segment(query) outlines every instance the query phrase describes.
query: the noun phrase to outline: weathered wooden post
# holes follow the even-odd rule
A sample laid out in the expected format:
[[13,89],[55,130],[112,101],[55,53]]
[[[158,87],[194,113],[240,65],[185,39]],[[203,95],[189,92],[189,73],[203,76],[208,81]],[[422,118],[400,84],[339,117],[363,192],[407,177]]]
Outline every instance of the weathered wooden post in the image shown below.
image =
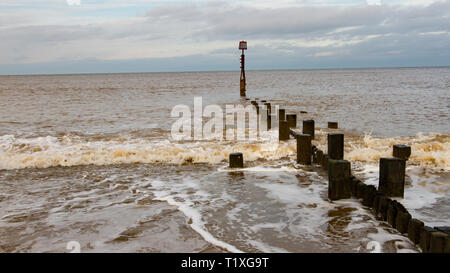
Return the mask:
[[328,122],[328,128],[331,129],[338,129],[338,122]]
[[379,183],[378,190],[382,192],[388,196],[395,197],[404,197],[405,171],[405,160],[398,158],[380,158],[379,175]]
[[271,124],[272,118],[270,108],[268,108],[267,111],[267,130],[270,130],[271,128],[271,126],[272,122]]
[[378,205],[376,211],[376,213],[377,217],[384,221],[388,220],[387,219],[387,213],[389,206],[392,201],[392,200],[385,196],[380,196],[378,201]]
[[364,190],[362,198],[363,198],[362,204],[365,206],[372,207],[373,205],[373,203],[377,190],[374,185],[368,185]]
[[409,222],[411,219],[412,218],[409,212],[405,211],[399,211],[398,209],[396,219],[396,228],[399,232],[403,234],[408,232],[408,228]]
[[279,141],[289,140],[289,129],[288,124],[286,120],[280,120],[279,123]]
[[411,147],[406,145],[394,145],[393,148],[393,157],[399,158],[401,159],[408,160],[411,154]]
[[446,251],[446,240],[448,240],[448,235],[442,232],[438,231],[433,231],[435,232],[431,232],[430,241],[430,245],[429,252],[432,253],[445,253]]
[[326,170],[328,170],[328,161],[329,159],[328,154],[324,154],[322,158],[322,164],[321,162],[322,168],[324,168]]
[[333,200],[346,199],[351,197],[350,185],[351,175],[351,171],[350,162],[343,160],[338,160],[328,159],[328,176],[329,180],[328,187],[328,199]]
[[395,225],[396,221],[397,211],[396,201],[395,200],[389,204],[387,212],[387,221],[393,228],[397,227]]
[[360,181],[359,181],[356,186],[356,197],[359,199],[363,199],[364,197],[364,195],[368,186],[364,182]]
[[330,159],[341,160],[344,158],[344,134],[338,133],[332,133],[328,134],[328,155]]
[[243,168],[244,164],[243,163],[243,154],[241,153],[231,153],[229,156],[229,167],[232,168]]
[[278,113],[279,117],[279,121],[286,120],[286,114],[285,109],[282,109],[280,108]]
[[357,188],[357,183],[361,182],[360,181],[359,179],[352,175],[351,177],[350,184],[350,189],[352,196],[355,196],[356,198],[357,193],[356,186]]
[[434,229],[428,226],[426,226],[421,230],[420,239],[420,248],[421,248],[423,253],[425,253],[429,252],[430,246],[431,237],[431,233],[435,231]]
[[448,227],[435,227],[435,229],[445,234],[444,242],[443,253],[445,253],[449,254],[450,252],[450,227],[446,226]]
[[297,163],[300,164],[307,165],[311,165],[312,149],[311,140],[311,136],[306,134],[298,134],[296,135],[297,145]]
[[315,139],[315,133],[314,128],[315,130],[315,124],[314,120],[304,120],[303,123],[303,128],[302,130],[303,134],[307,134],[311,135],[311,139]]
[[314,159],[314,163],[317,164],[322,164],[323,158],[323,156],[324,154],[322,150],[317,150],[316,152],[316,156],[312,159]]
[[297,120],[297,115],[295,114],[286,114],[286,119],[288,123],[289,128],[296,128]]
[[415,219],[411,219],[408,224],[408,236],[411,241],[415,244],[418,244],[420,241],[420,235],[421,231],[424,227],[424,223],[422,221]]

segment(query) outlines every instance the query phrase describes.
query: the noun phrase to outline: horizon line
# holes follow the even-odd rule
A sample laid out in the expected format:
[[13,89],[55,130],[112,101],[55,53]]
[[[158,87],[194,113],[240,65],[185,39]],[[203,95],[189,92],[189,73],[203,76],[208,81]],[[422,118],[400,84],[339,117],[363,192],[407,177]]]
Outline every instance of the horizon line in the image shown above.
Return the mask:
[[[27,73],[5,74],[0,74],[1,77],[8,76],[59,76],[82,75],[97,75],[120,74],[150,74],[173,73],[203,73],[226,72],[238,72],[241,70],[235,69],[231,70],[202,70],[168,71],[151,71],[129,72],[87,72],[65,73]],[[306,68],[301,68],[271,69],[250,69],[246,70],[247,72],[256,71],[300,71],[323,70],[359,70],[382,69],[409,69],[432,68],[450,68],[450,65],[445,65],[441,66],[384,66],[362,67],[340,67]]]

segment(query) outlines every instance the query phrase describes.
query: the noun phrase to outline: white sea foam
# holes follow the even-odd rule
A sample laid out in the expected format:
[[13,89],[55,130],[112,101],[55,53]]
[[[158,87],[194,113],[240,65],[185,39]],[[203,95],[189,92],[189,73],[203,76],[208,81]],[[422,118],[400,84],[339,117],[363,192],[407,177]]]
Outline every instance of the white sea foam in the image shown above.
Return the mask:
[[267,172],[282,172],[280,173],[289,172],[298,172],[300,171],[296,168],[287,166],[273,167],[267,167],[261,166],[245,168],[230,168],[227,166],[223,166],[218,169],[219,172],[238,172],[236,171],[243,172],[262,172],[260,173]]
[[190,220],[190,225],[192,228],[194,230],[203,237],[205,241],[231,252],[236,253],[242,253],[242,251],[232,245],[222,241],[216,238],[210,233],[209,233],[205,227],[205,223],[202,219],[201,212],[197,209],[195,207],[193,202],[186,199],[183,201],[175,201],[184,195],[178,194],[172,195],[170,191],[156,189],[164,185],[164,183],[160,181],[155,181],[151,183],[155,189],[152,190],[152,192],[155,196],[154,200],[163,201],[167,202],[169,205],[176,206],[178,210],[188,217]]
[[250,244],[261,251],[265,253],[288,253],[290,252],[285,249],[276,247],[265,244],[259,241],[253,240],[249,240],[248,243]]
[[383,157],[392,157],[392,147],[396,144],[406,144],[411,146],[412,153],[408,164],[416,165],[437,170],[450,171],[450,135],[434,133],[425,134],[419,133],[415,136],[407,137],[377,138],[367,134],[362,138],[352,138],[346,145],[345,158],[352,161],[358,161],[370,163],[378,162],[379,159]]
[[272,229],[277,231],[281,231],[286,225],[285,223],[280,222],[278,223],[263,223],[254,225],[249,228],[254,232],[257,233],[262,229]]
[[42,168],[57,166],[98,165],[104,165],[128,163],[156,163],[160,162],[178,164],[189,163],[205,163],[216,164],[228,160],[229,154],[238,151],[243,153],[246,161],[253,161],[259,159],[275,160],[295,154],[295,147],[294,142],[281,143],[270,141],[242,142],[237,143],[227,142],[192,142],[180,143],[167,140],[159,141],[154,141],[143,139],[112,140],[106,141],[85,141],[77,137],[70,137],[66,136],[61,138],[51,137],[42,137],[30,139],[23,139],[9,135],[0,137],[0,169],[17,169],[33,167]]
[[[0,169],[18,169],[32,167],[43,168],[55,166],[98,165],[103,165],[127,163],[154,163],[158,162],[180,164],[188,162],[216,164],[228,160],[229,153],[236,152],[242,152],[246,161],[253,161],[258,159],[277,160],[286,157],[293,157],[296,152],[295,140],[278,143],[276,129],[268,132],[263,132],[257,141],[238,142],[224,141],[172,142],[168,140],[151,140],[139,138],[116,138],[108,140],[88,140],[78,136],[67,135],[60,137],[51,136],[32,138],[18,138],[12,135],[0,136]],[[346,144],[345,158],[350,160],[371,163],[377,162],[380,157],[391,156],[393,144],[404,143],[412,146],[412,153],[409,163],[431,169],[450,171],[450,136],[439,134],[431,133],[429,134],[419,134],[413,137],[377,138],[367,135],[363,137],[352,137]],[[320,148],[325,149],[326,139],[323,130],[318,130],[318,137],[315,144]]]
[[406,237],[400,234],[392,233],[390,233],[384,229],[380,227],[377,227],[377,232],[375,233],[369,233],[367,237],[372,241],[375,241],[379,243],[381,247],[381,252],[383,252],[383,250],[382,246],[391,241],[395,241],[395,246],[398,253],[414,252],[418,252],[413,243]]
[[257,183],[256,185],[267,190],[267,194],[268,196],[286,204],[296,207],[299,203],[306,204],[313,204],[322,203],[324,200],[320,198],[319,192],[323,190],[323,186],[318,185],[314,184],[307,188],[300,188],[297,184],[285,183],[268,183],[264,182],[262,183]]
[[[406,174],[409,178],[410,183],[405,186],[405,191],[404,198],[400,200],[407,208],[416,209],[432,206],[440,198],[441,198],[450,191],[450,184],[446,183],[440,183],[436,182],[436,176],[428,175],[428,177],[421,175],[421,168],[417,166],[409,166],[406,170]],[[378,187],[379,179],[379,166],[368,164],[363,166],[363,170],[355,172],[357,174],[361,174],[365,176],[364,183]]]
[[[450,192],[450,183],[447,181],[439,181],[438,175],[424,173],[423,167],[419,166],[408,166],[406,169],[407,182],[405,186],[404,198],[393,198],[404,205],[415,219],[417,218],[430,225],[449,225],[448,215],[437,215],[424,212],[422,210],[426,208],[431,208],[439,201],[445,198],[448,200],[448,195]],[[364,176],[364,183],[378,187],[379,179],[379,166],[372,164],[364,164],[361,169],[354,173]]]

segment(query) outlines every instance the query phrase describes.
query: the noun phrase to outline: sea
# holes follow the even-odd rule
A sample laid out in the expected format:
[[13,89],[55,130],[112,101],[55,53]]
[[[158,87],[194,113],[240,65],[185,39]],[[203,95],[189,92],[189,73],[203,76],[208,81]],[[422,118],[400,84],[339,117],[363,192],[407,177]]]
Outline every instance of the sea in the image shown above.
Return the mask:
[[[315,119],[316,135],[313,144],[326,152],[328,132],[343,132],[345,136],[345,159],[351,162],[352,174],[368,184],[378,186],[379,158],[392,156],[392,145],[405,144],[411,146],[412,154],[407,162],[405,198],[397,198],[413,216],[429,226],[450,226],[450,67],[432,68],[407,68],[247,71],[247,100],[239,95],[239,71],[207,72],[0,76],[0,252],[69,252],[73,251],[86,252],[187,252],[199,253],[222,252],[280,253],[293,252],[421,252],[408,238],[375,217],[372,211],[355,198],[330,202],[327,196],[328,182],[327,173],[317,165],[305,166],[296,163],[296,139],[279,142],[277,126],[253,139],[173,139],[172,127],[178,118],[172,114],[174,107],[182,105],[194,111],[194,98],[202,98],[202,108],[212,104],[225,110],[228,105],[249,105],[251,100],[263,100],[297,115],[297,127],[301,130],[302,120]],[[229,169],[229,153],[242,152],[245,168]],[[339,122],[339,130],[326,128],[329,121]],[[209,118],[205,116],[200,124],[205,124]]]

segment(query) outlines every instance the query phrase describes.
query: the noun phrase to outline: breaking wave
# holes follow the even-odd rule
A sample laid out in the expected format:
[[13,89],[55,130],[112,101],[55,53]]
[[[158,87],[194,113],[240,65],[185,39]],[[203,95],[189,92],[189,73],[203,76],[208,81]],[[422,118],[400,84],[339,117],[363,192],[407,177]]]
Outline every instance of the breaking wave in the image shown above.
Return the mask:
[[[273,130],[262,136],[260,140],[249,142],[216,141],[172,142],[168,140],[154,140],[142,138],[89,139],[79,136],[66,135],[59,137],[52,136],[32,138],[18,138],[12,135],[5,135],[0,137],[0,169],[44,168],[57,166],[102,165],[141,163],[166,163],[177,164],[194,163],[217,164],[228,160],[229,154],[233,152],[242,152],[246,162],[260,159],[271,160],[277,160],[287,157],[294,157],[296,153],[296,145],[294,140],[279,143],[277,138],[278,132]],[[443,171],[450,171],[450,136],[436,133],[420,134],[410,137],[378,138],[369,135],[354,137],[350,137],[346,140],[345,155],[347,160],[374,163],[382,157],[390,157],[392,153],[392,145],[397,144],[409,144],[412,148],[412,153],[409,163]],[[326,136],[324,131],[319,130],[316,144],[326,151]]]
[[228,159],[230,153],[239,151],[243,153],[246,161],[252,161],[260,159],[275,160],[295,154],[295,142],[280,143],[269,135],[265,141],[259,141],[245,143],[219,142],[190,142],[180,143],[167,140],[154,141],[143,139],[109,140],[87,141],[82,138],[69,136],[57,137],[48,136],[29,139],[17,138],[11,135],[0,136],[0,169],[44,168],[56,166],[99,165],[142,163],[170,163],[174,164],[195,163],[203,163],[216,164]]

